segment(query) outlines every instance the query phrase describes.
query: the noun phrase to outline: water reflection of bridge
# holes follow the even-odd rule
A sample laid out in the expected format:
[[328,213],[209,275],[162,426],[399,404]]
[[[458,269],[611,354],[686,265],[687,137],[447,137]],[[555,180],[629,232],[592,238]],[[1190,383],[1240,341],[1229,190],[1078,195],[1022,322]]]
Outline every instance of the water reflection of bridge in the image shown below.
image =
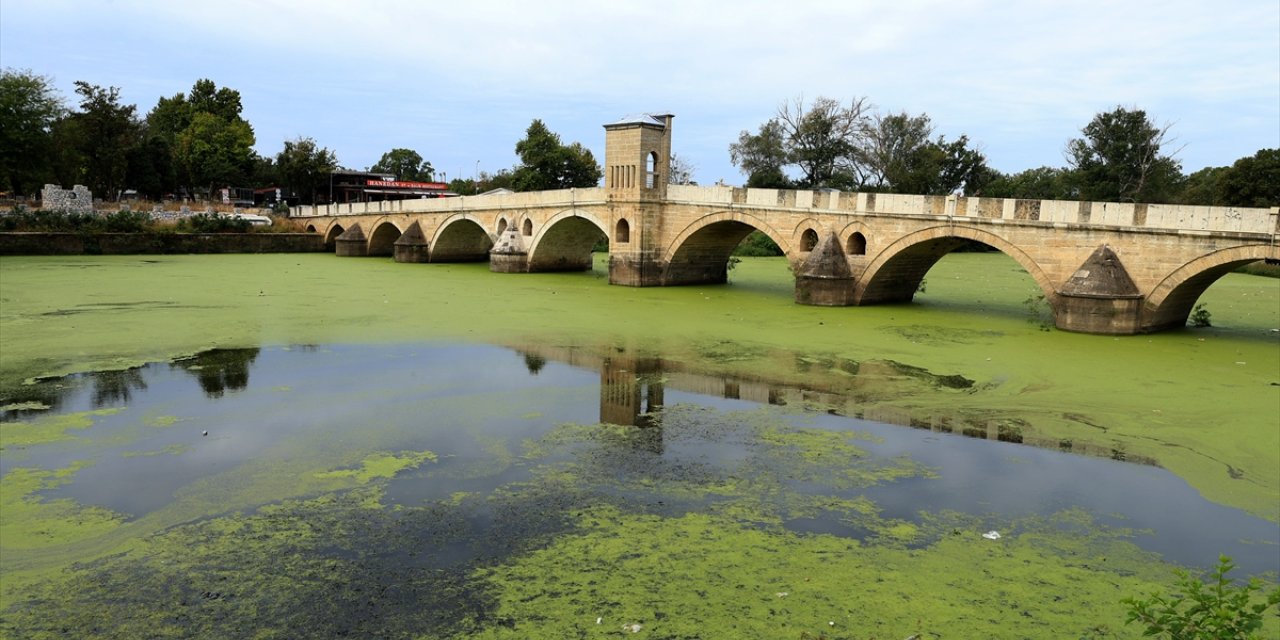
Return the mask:
[[964,388],[973,383],[957,376],[939,376],[893,361],[864,361],[842,368],[852,376],[845,391],[801,387],[772,381],[692,371],[685,363],[649,356],[616,351],[603,355],[591,349],[574,347],[516,346],[528,362],[552,360],[600,372],[600,422],[654,429],[654,444],[645,446],[661,452],[662,413],[668,389],[707,396],[797,408],[964,437],[999,441],[1159,467],[1155,458],[1134,455],[1111,445],[1079,440],[1036,436],[1024,419],[1009,417],[980,418],[937,412],[924,416],[905,408],[865,402],[858,396],[875,395],[873,388],[885,380],[911,376],[931,376],[935,387]]

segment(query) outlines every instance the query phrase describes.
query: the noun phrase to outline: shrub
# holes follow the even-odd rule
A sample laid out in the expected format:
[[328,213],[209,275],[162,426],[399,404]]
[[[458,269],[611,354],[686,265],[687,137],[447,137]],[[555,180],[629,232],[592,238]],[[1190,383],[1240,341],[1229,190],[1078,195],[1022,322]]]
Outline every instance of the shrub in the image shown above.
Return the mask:
[[1227,575],[1234,567],[1229,556],[1220,556],[1218,564],[1205,583],[1181,569],[1177,570],[1177,590],[1169,596],[1155,592],[1147,599],[1127,598],[1121,601],[1130,608],[1126,624],[1138,622],[1146,626],[1144,635],[1180,640],[1249,640],[1262,638],[1261,631],[1266,610],[1280,604],[1280,587],[1263,594],[1261,581],[1255,578],[1243,585],[1234,585]]
[[201,213],[179,221],[178,226],[179,231],[189,231],[193,233],[243,233],[248,232],[252,225],[249,221],[241,219],[212,214]]
[[775,242],[767,235],[759,231],[753,231],[733,250],[732,255],[739,256],[759,257],[764,256],[780,256],[784,254]]
[[1195,305],[1189,317],[1191,325],[1198,328],[1211,326],[1211,314],[1202,302]]

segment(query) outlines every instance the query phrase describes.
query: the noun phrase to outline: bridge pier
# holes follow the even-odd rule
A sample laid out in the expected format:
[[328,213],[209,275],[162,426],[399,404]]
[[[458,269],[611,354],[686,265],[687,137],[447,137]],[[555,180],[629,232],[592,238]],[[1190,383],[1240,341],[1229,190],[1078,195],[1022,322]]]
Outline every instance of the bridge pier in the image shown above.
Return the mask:
[[425,263],[429,261],[428,242],[419,222],[415,221],[394,243],[394,261],[398,263]]
[[524,246],[520,231],[516,225],[512,225],[505,230],[491,250],[489,256],[490,271],[501,273],[524,273],[529,271],[529,264],[528,253]]
[[855,287],[855,280],[846,255],[834,232],[829,232],[810,253],[806,259],[795,272],[795,303],[822,306],[848,306],[852,304]]
[[336,255],[343,257],[363,257],[368,255],[368,241],[359,223],[356,223],[337,237],[335,241],[336,247]]
[[1138,333],[1141,329],[1140,319],[1144,299],[1117,254],[1105,244],[1098,247],[1057,292],[1056,300],[1052,301],[1056,326],[1062,330],[1085,333],[1127,335]]

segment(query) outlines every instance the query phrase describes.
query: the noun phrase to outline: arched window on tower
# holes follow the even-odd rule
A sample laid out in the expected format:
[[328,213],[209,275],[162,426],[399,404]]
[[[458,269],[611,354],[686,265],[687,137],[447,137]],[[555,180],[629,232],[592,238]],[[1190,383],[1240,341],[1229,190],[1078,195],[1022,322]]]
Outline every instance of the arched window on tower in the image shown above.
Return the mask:
[[657,165],[657,152],[651,152],[647,155],[646,164],[645,188],[652,189],[656,187],[658,178],[656,169]]
[[629,243],[629,222],[625,219],[620,219],[616,226],[614,239],[616,243]]

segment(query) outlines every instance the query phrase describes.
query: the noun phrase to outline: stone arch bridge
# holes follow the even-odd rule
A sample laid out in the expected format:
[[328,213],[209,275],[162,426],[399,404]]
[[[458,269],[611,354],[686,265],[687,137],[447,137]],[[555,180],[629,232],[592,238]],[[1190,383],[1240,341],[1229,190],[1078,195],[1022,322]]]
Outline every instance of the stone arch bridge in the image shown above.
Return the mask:
[[933,196],[666,185],[664,176],[669,160],[671,116],[643,116],[606,125],[606,185],[599,188],[296,207],[290,215],[309,231],[323,235],[339,256],[387,256],[403,262],[489,261],[492,270],[507,273],[591,269],[593,246],[608,243],[610,284],[629,286],[662,286],[726,282],[730,252],[753,230],[766,234],[784,251],[795,274],[797,303],[824,305],[860,305],[911,301],[927,271],[946,253],[975,240],[1011,256],[1034,279],[1052,308],[1058,328],[1089,333],[1132,334],[1184,326],[1197,299],[1215,280],[1244,264],[1261,260],[1280,261],[1280,209]]
[[323,234],[340,256],[394,256],[408,262],[490,261],[495,272],[590,270],[592,247],[608,242],[611,284],[655,286],[726,282],[729,253],[754,229],[765,233],[784,251],[797,275],[797,302],[837,306],[910,301],[927,271],[939,258],[969,240],[983,242],[1014,258],[1038,284],[1062,329],[1102,333],[1136,333],[1182,326],[1201,293],[1220,276],[1256,260],[1280,260],[1277,210],[1062,201],[1051,201],[672,186],[661,203],[616,202],[602,188],[297,208],[293,216],[310,231]]

